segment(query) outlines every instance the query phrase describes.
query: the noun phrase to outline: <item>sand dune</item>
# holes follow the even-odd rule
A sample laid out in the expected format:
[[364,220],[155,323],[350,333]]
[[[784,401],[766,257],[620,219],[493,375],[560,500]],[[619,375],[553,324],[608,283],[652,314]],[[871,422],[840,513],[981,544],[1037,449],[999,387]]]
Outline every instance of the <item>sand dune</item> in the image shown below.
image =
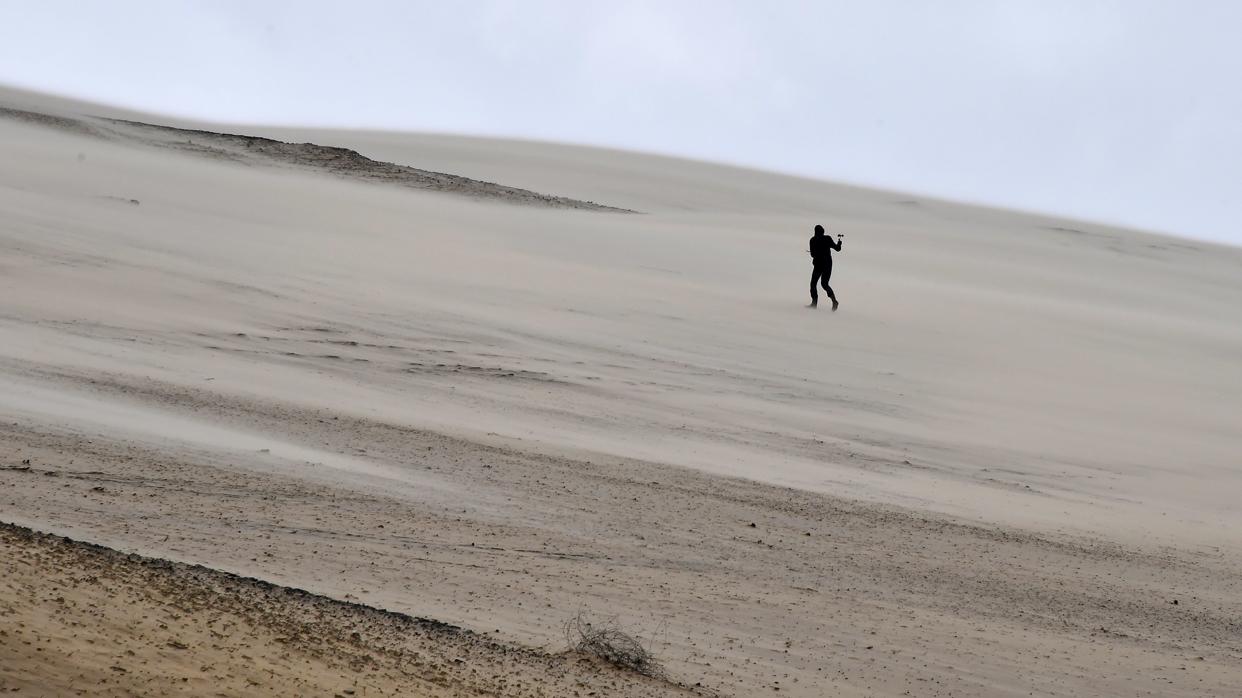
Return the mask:
[[0,108],[0,118],[56,128],[70,133],[173,150],[241,164],[291,167],[306,171],[327,173],[347,178],[432,191],[448,192],[483,199],[498,199],[508,203],[629,213],[633,211],[561,197],[543,195],[523,189],[369,159],[350,149],[306,143],[289,143],[268,138],[232,134],[200,129],[186,129],[127,120],[53,115],[13,108]]
[[555,656],[503,646],[453,626],[337,601],[204,568],[139,557],[0,524],[0,558],[5,566],[6,622],[0,638],[0,653],[5,669],[0,688],[37,695],[392,695],[423,696],[502,695],[525,696],[572,695],[575,690],[653,696],[693,695],[690,691],[620,670],[592,658],[566,653]]
[[[469,628],[504,643],[560,651],[563,623],[580,608],[598,609],[654,636],[675,680],[727,695],[959,695],[1098,694],[1225,695],[1242,677],[1240,561],[1242,342],[1242,250],[1150,234],[648,155],[531,143],[439,136],[195,124],[7,91],[0,107],[0,467],[0,520],[156,558],[178,560]],[[815,221],[847,234],[833,279],[842,311],[806,311],[806,239]]]

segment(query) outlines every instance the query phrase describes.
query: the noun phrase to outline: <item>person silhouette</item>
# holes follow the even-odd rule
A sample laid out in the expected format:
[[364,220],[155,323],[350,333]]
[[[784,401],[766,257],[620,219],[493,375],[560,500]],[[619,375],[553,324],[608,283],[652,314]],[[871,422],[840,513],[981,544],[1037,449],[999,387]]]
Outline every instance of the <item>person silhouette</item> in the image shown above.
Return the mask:
[[816,309],[818,303],[817,282],[822,284],[824,290],[832,301],[832,310],[836,311],[839,305],[838,301],[829,283],[832,271],[832,250],[841,251],[842,247],[841,234],[835,242],[830,237],[824,235],[825,231],[822,225],[817,224],[814,228],[814,235],[809,242],[809,252],[813,262],[813,270],[810,282],[811,303],[807,307]]

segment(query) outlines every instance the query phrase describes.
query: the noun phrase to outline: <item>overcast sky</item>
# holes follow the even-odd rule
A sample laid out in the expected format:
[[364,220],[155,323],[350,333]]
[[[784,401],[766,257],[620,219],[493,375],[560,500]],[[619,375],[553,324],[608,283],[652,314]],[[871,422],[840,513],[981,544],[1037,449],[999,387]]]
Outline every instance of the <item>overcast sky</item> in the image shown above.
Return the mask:
[[960,199],[1052,212],[1242,244],[1242,1],[1040,0],[861,2],[544,0],[406,1],[116,1],[0,0],[0,82],[116,104],[211,120],[459,132],[598,144],[702,158]]

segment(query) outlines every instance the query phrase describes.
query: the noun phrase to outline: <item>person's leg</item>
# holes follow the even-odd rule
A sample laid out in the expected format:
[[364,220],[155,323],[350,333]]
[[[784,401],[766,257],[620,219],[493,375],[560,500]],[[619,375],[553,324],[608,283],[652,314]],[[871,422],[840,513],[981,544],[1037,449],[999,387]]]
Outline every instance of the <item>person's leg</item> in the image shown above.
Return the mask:
[[811,277],[810,284],[811,306],[817,306],[818,298],[817,286],[820,279],[821,271],[819,266],[815,264]]
[[833,305],[833,310],[836,310],[839,304],[835,295],[835,294],[829,284],[832,270],[831,262],[824,267],[820,280],[827,295],[832,301]]

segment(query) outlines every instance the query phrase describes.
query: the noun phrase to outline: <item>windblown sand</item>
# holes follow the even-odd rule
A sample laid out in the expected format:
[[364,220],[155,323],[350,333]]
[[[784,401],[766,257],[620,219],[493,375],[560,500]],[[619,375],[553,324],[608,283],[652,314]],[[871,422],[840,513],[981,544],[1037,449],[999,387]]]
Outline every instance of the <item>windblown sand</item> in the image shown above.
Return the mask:
[[[115,693],[331,694],[365,685],[369,695],[771,695],[1231,695],[1242,682],[1242,321],[1242,250],[1148,234],[646,155],[487,139],[186,124],[8,90],[0,99],[0,521],[110,547],[110,552],[5,528],[0,556],[0,687],[47,695],[109,690]],[[672,680],[658,683],[565,654],[564,624],[584,610],[648,638]],[[842,311],[806,310],[806,239],[816,221],[847,235],[832,278]],[[330,607],[324,644],[278,644],[287,619]],[[465,628],[394,640],[400,619],[376,608]],[[416,646],[450,659],[420,667],[392,659]],[[208,584],[212,610],[177,601]],[[374,667],[350,663],[357,652],[377,657]],[[385,632],[348,634],[373,621]]]
[[8,573],[0,585],[5,590],[5,626],[0,630],[1,688],[36,695],[393,695],[433,697],[471,695],[552,696],[588,692],[648,696],[693,695],[663,682],[623,672],[592,658],[562,652],[559,656],[501,645],[459,628],[329,599],[200,567],[143,558],[0,524],[0,559]]

